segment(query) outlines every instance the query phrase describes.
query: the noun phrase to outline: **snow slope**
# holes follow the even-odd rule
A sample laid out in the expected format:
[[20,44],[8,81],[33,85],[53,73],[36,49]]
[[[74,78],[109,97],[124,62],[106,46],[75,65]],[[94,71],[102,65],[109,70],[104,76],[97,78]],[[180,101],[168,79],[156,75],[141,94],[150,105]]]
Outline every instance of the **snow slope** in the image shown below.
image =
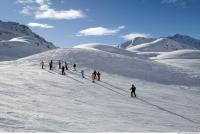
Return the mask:
[[186,50],[180,50],[164,53],[159,53],[161,54],[151,59],[157,59],[157,60],[161,59],[159,60],[164,59],[200,59],[200,50],[184,49]]
[[104,52],[112,53],[126,56],[134,57],[138,56],[136,57],[144,58],[144,57],[137,55],[136,52],[131,52],[124,49],[118,48],[117,47],[105,44],[97,43],[90,43],[86,44],[80,44],[76,46],[72,47],[75,48],[80,48],[89,49],[100,50]]
[[[1,99],[0,106],[1,111],[0,126],[0,131],[13,132],[153,132],[172,132],[176,131],[181,132],[185,131],[189,132],[193,131],[200,132],[200,93],[199,77],[192,77],[192,75],[183,75],[174,68],[156,62],[120,54],[95,49],[81,48],[72,48],[70,49],[57,49],[38,54],[15,61],[5,62],[0,62],[0,95]],[[66,76],[61,76],[56,64],[59,59],[66,61],[70,64],[70,71],[68,71]],[[102,81],[94,83],[91,82],[90,75],[94,68],[101,70],[102,76]],[[137,89],[136,91],[138,98],[131,98],[129,89],[132,82],[135,82]],[[49,71],[47,65],[50,59],[54,59],[54,71]],[[86,79],[81,79],[80,69],[85,69]],[[43,71],[39,64],[41,60],[45,60],[45,68]],[[78,71],[72,71],[71,65],[77,63]]]
[[[177,131],[199,131],[200,125],[200,116],[199,93],[200,89],[199,84],[199,74],[197,78],[192,75],[183,74],[170,66],[166,66],[156,62],[145,59],[141,59],[136,56],[129,55],[123,50],[110,47],[95,45],[85,45],[69,49],[58,49],[45,52],[15,61],[5,62],[0,62],[0,92],[1,100],[0,105],[1,113],[0,130],[10,132],[102,132],[148,132],[155,131],[164,132],[168,131],[172,132]],[[76,62],[78,66],[78,71],[69,71],[66,76],[60,76],[60,70],[55,67],[53,71],[48,71],[47,62],[52,59],[56,65],[58,60],[67,61],[71,65]],[[102,71],[102,82],[92,83],[90,77],[91,71],[95,68]],[[129,98],[129,87],[133,81],[136,85],[138,98]],[[81,78],[80,73],[80,69],[84,69],[86,74],[86,79]],[[40,60],[45,60],[45,70],[40,69]]]
[[155,60],[157,62],[168,65],[172,66],[177,67],[179,71],[189,74],[193,74],[194,77],[199,75],[200,73],[200,50],[190,50],[186,49],[184,50],[180,50],[169,52],[160,52],[159,55],[149,58]]
[[16,59],[27,56],[31,55],[56,48],[51,42],[47,42],[45,39],[34,33],[26,26],[18,23],[12,22],[4,22],[0,21],[0,60],[11,60]]
[[26,58],[23,58],[22,61],[24,60],[33,61],[38,61],[36,62],[43,60],[48,61],[52,59],[57,61],[59,60],[66,61],[66,60],[71,63],[77,63],[79,67],[80,66],[85,67],[92,69],[98,69],[108,73],[119,74],[126,77],[132,77],[146,80],[156,82],[168,84],[177,84],[196,85],[200,85],[199,81],[200,77],[194,78],[193,78],[189,75],[180,73],[180,72],[177,73],[176,69],[172,68],[151,60],[145,59],[143,59],[136,57],[129,56],[122,54],[121,55],[110,52],[109,53],[101,50],[95,49],[96,50],[84,48],[71,48],[69,49],[58,49],[45,52],[41,54],[34,55]]

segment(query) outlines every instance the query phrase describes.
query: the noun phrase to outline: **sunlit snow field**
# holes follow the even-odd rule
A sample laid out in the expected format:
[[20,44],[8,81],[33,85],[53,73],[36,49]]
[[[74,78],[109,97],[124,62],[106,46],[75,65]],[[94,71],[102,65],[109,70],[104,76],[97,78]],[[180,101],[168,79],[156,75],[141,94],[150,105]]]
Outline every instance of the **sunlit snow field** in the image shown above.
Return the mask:
[[[125,52],[120,49],[116,49],[93,46],[79,46],[79,47],[68,49],[59,49],[50,51],[35,55],[15,61],[4,62],[0,62],[0,131],[13,132],[149,132],[200,131],[200,82],[199,60],[190,61],[184,58],[187,68],[181,68],[181,62],[173,58],[175,64],[171,61],[164,62],[164,59],[151,60],[134,53]],[[60,75],[61,71],[58,68],[57,60],[67,61],[70,65],[70,71],[67,71],[65,76]],[[91,74],[94,68],[102,72],[102,80],[91,83]],[[136,90],[137,98],[130,98],[130,89],[132,82],[137,86]],[[48,63],[52,58],[54,62],[54,69],[49,72]],[[81,68],[85,71],[86,79],[82,78],[80,72]],[[43,59],[45,63],[45,69],[42,70],[40,63]],[[71,65],[77,63],[77,71],[73,71]],[[194,64],[190,69],[190,65]],[[192,69],[196,66],[196,70]]]

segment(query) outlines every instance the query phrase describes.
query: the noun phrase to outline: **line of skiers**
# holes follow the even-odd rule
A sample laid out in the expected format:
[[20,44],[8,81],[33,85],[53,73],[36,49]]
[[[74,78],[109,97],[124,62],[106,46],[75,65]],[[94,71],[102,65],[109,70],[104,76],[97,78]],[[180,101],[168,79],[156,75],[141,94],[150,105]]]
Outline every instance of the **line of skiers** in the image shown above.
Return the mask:
[[[68,68],[68,64],[66,61],[65,63],[62,67],[62,64],[60,59],[58,62],[59,69],[63,70],[61,72],[62,75],[65,75],[65,70],[70,70]],[[94,81],[96,80],[100,81],[101,79],[101,74],[98,70],[98,73],[95,69],[92,74],[92,82],[96,82]],[[53,61],[52,59],[49,63],[49,70],[52,70],[53,66]],[[82,71],[80,72],[82,76],[82,78],[85,78],[84,74],[84,70],[80,70]],[[76,71],[76,66],[78,65],[74,64],[73,65],[73,70]],[[43,70],[44,68],[44,61],[41,62],[42,68]]]
[[[100,81],[101,79],[101,74],[98,70],[98,72],[95,70],[94,70],[91,77],[92,77],[92,82],[95,83],[95,79],[96,80]],[[68,68],[68,64],[66,61],[64,66],[63,67],[61,62],[59,59],[58,66],[59,64],[59,69],[63,70],[62,71],[62,73],[60,74],[65,75],[65,69],[68,70],[69,70]],[[130,89],[131,91],[131,97],[133,97],[133,93],[135,98],[136,96],[136,92],[135,94],[136,88],[134,84],[133,83]],[[51,71],[53,67],[53,63],[52,59],[49,63],[49,68]],[[84,74],[84,70],[81,70],[82,79],[83,78],[85,78]],[[76,64],[73,64],[73,68],[75,72],[76,70]],[[43,70],[44,68],[44,61],[41,62],[42,68]]]

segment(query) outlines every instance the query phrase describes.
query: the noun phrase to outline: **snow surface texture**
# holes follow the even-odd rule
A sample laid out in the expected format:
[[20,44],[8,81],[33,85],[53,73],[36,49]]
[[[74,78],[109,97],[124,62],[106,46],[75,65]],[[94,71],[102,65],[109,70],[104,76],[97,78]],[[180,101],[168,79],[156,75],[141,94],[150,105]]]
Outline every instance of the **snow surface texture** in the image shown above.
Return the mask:
[[19,23],[11,22],[4,22],[0,21],[0,61],[5,60],[11,60],[16,59],[27,56],[32,55],[38,53],[56,48],[52,43],[48,42],[44,39],[38,35],[32,32],[28,27],[24,25],[20,25]]
[[[0,62],[0,112],[1,110],[0,127],[1,131],[18,132],[153,132],[172,132],[176,131],[181,132],[185,131],[189,132],[194,131],[200,131],[200,69],[196,70],[192,73],[185,69],[170,64],[162,63],[146,58],[141,58],[136,53],[130,54],[125,50],[117,49],[113,47],[103,45],[99,46],[95,44],[88,44],[69,49],[56,49],[17,60],[18,61]],[[65,76],[60,75],[60,70],[58,68],[58,60],[69,62],[70,71],[67,71]],[[101,72],[102,76],[102,81],[91,82],[91,74],[94,68]],[[129,89],[132,83],[136,84],[137,90],[136,89],[137,98],[131,98]],[[54,65],[54,69],[49,72],[48,63],[53,58]],[[86,75],[85,79],[81,78],[80,70],[84,70]],[[45,69],[41,70],[40,63],[43,59],[45,63]],[[77,71],[72,71],[72,64],[77,63]],[[200,61],[192,62],[187,64],[199,65]],[[181,69],[186,71],[179,71]]]

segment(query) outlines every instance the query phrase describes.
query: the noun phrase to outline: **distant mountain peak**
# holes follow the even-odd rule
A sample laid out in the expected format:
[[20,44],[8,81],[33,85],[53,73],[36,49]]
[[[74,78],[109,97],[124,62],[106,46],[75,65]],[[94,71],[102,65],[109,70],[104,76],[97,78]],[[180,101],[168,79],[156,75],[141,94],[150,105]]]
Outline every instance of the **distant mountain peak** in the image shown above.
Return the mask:
[[[138,37],[132,40],[127,41],[117,46],[120,47],[118,48],[133,50],[137,50],[134,48],[141,48],[141,46],[139,45],[147,46],[148,43],[148,49],[142,49],[147,51],[149,50],[153,51],[153,47],[154,49],[157,44],[157,46],[159,45],[162,49],[162,51],[170,51],[181,49],[188,49],[186,48],[195,49],[200,49],[200,40],[194,38],[187,35],[175,34],[176,35],[166,37],[152,38]],[[159,49],[157,47],[155,51],[159,51]],[[168,48],[171,46],[171,49]],[[158,39],[162,39],[162,41],[160,40]],[[158,40],[160,42],[157,42]],[[156,42],[154,42],[155,40]],[[149,45],[150,44],[152,45]],[[138,47],[135,47],[136,46]],[[166,50],[165,49],[166,47]]]
[[7,60],[8,59],[14,59],[23,57],[38,53],[56,48],[53,43],[46,41],[44,38],[33,32],[32,31],[28,26],[15,22],[4,22],[0,20],[0,60],[3,60],[5,56]]
[[188,45],[196,49],[200,49],[200,40],[187,35],[176,34],[173,36],[166,37],[180,43]]

